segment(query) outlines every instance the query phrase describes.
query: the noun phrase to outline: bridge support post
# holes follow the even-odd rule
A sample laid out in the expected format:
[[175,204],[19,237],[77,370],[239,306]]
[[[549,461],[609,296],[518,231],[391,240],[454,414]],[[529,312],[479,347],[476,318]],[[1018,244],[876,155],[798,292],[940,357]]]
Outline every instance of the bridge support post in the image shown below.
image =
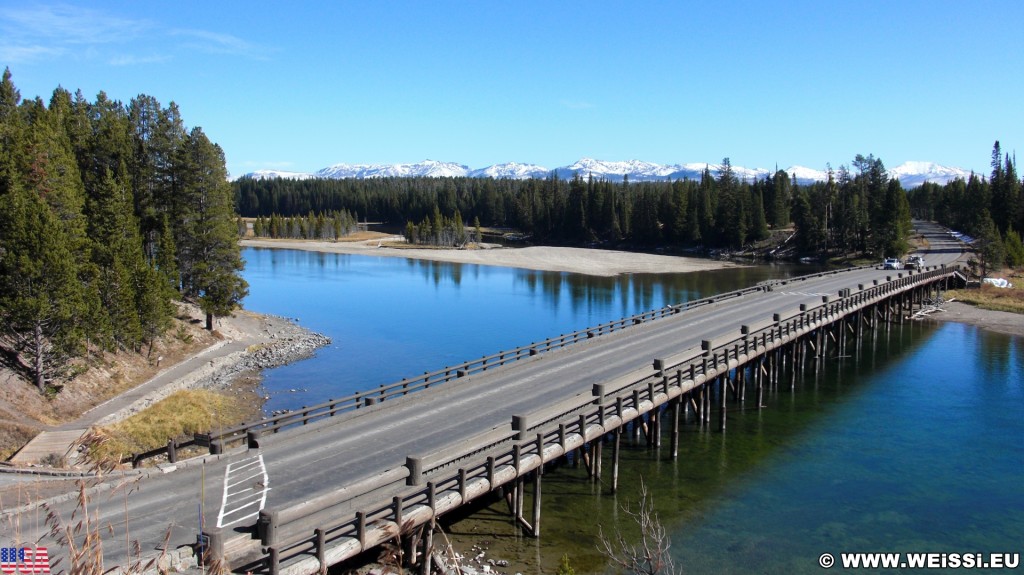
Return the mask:
[[755,364],[755,378],[754,376],[756,392],[757,409],[760,410],[763,408],[763,399],[766,356],[761,356]]
[[727,406],[726,398],[727,394],[727,380],[725,376],[718,376],[719,388],[719,431],[724,432],[726,428]]
[[660,447],[660,428],[658,408],[654,407],[648,414],[647,441],[648,446],[653,447]]
[[737,370],[738,382],[739,402],[744,405],[746,398],[746,390],[748,379],[749,359],[747,364],[746,363]]
[[614,435],[612,451],[612,470],[611,493],[616,494],[619,475],[620,445],[622,432],[622,428],[620,425],[613,433]]
[[[789,389],[791,390],[795,389],[798,368],[799,366],[798,360],[799,354],[799,349],[803,344],[803,339],[799,339],[795,342],[790,344],[790,360],[791,370],[790,385]],[[817,332],[820,333],[820,328]]]
[[322,572],[326,572],[327,568],[325,555],[326,549],[326,536],[325,531],[321,528],[315,529],[316,547],[316,554]]
[[527,527],[527,531],[532,530],[527,526],[523,525],[525,522],[525,518],[523,514],[525,495],[525,478],[521,476],[516,479],[515,502],[516,517],[518,521],[523,527]]
[[403,527],[403,501],[401,496],[393,496],[393,506],[394,520],[397,528],[399,541],[402,537]]
[[270,547],[268,555],[268,570],[270,575],[279,575],[280,565],[278,548],[274,547]]
[[699,427],[704,427],[706,420],[706,391],[709,384],[707,381],[697,389],[697,418]]
[[679,436],[680,416],[680,412],[684,405],[682,401],[682,396],[678,396],[673,400],[672,407],[672,422],[671,445],[671,458],[674,460],[678,458]]
[[715,379],[711,379],[705,384],[703,392],[704,400],[704,425],[709,428],[712,416],[712,411],[714,388],[716,381]]
[[532,536],[539,539],[540,533],[541,507],[542,495],[542,479],[543,463],[541,463],[534,472],[534,490],[532,522]]
[[206,538],[208,544],[205,549],[199,548],[199,564],[206,566],[215,566],[230,567],[225,564],[224,543],[224,537],[223,528],[217,527],[207,529],[203,534]]
[[435,527],[435,521],[432,516],[430,523],[425,528],[426,532],[423,538],[422,550],[423,558],[423,566],[421,571],[423,575],[430,575],[432,571],[433,534]]

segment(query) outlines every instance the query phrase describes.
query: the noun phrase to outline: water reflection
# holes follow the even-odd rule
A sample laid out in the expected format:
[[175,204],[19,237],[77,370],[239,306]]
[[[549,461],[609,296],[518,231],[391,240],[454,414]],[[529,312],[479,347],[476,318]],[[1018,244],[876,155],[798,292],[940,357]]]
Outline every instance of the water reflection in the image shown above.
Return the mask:
[[666,447],[654,449],[641,442],[628,442],[623,450],[619,494],[588,481],[584,470],[565,465],[545,475],[544,534],[539,541],[521,537],[498,503],[485,512],[506,520],[477,525],[475,515],[451,526],[463,549],[484,539],[491,541],[489,555],[525,559],[512,565],[517,572],[552,573],[563,553],[568,553],[578,573],[608,573],[606,562],[592,544],[599,527],[626,526],[619,506],[636,501],[640,479],[647,484],[672,538],[674,554],[688,573],[817,573],[817,555],[855,550],[959,552],[962,548],[985,552],[1014,548],[1024,535],[1024,472],[1020,410],[1024,405],[1024,374],[1019,361],[1019,337],[1002,349],[1008,357],[1008,379],[994,381],[985,360],[971,361],[977,344],[988,335],[956,324],[939,326],[910,323],[868,337],[862,348],[863,362],[829,360],[818,374],[809,373],[792,392],[785,385],[765,397],[766,410],[730,410],[728,431],[724,434],[685,425],[678,460],[670,461]]
[[331,336],[335,343],[310,360],[268,372],[265,382],[273,395],[267,409],[292,409],[457,363],[664,306],[746,286],[765,279],[818,271],[804,266],[766,266],[684,274],[639,274],[604,277],[386,257],[250,248],[242,252],[248,263],[244,274],[251,286],[246,308],[301,319],[304,325]]

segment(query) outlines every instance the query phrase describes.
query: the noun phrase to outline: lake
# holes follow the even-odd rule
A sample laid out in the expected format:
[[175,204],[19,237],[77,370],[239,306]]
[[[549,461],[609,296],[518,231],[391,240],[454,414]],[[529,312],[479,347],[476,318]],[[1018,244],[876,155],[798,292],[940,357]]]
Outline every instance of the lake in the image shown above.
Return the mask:
[[[488,557],[510,560],[505,572],[552,573],[564,552],[579,574],[611,572],[594,546],[599,527],[610,533],[618,526],[632,536],[621,507],[635,504],[641,480],[646,483],[671,538],[673,553],[688,572],[821,572],[816,559],[823,552],[1020,552],[1024,535],[1024,341],[958,324],[912,323],[867,335],[859,357],[827,360],[821,373],[766,395],[766,409],[731,412],[726,434],[686,425],[677,461],[643,444],[624,444],[619,493],[588,481],[583,470],[566,464],[545,475],[541,539],[520,536],[502,504],[483,502],[449,522],[448,529],[458,548],[486,545]],[[818,271],[808,266],[762,266],[686,274],[629,275],[611,278],[379,257],[249,248],[243,251],[250,291],[245,308],[298,319],[302,325],[330,336],[334,342],[314,358],[267,372],[264,384],[271,396],[267,410],[295,408],[640,312],[754,284],[761,280]]]

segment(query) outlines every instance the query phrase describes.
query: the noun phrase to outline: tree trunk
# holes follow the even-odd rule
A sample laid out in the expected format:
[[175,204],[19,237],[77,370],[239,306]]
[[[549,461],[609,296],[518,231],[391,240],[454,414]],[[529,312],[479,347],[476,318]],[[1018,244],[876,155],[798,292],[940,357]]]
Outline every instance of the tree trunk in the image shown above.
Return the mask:
[[213,314],[208,312],[206,315],[206,329],[209,331],[213,331],[213,318],[214,318]]
[[34,341],[35,345],[33,363],[33,368],[35,379],[35,383],[41,393],[45,392],[44,360],[45,346],[45,341],[41,324],[37,322],[34,327]]

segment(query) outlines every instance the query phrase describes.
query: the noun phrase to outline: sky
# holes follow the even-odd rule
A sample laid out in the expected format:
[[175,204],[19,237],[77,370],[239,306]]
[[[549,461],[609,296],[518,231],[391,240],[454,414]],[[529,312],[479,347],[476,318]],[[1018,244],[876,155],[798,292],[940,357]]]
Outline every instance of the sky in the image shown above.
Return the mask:
[[722,161],[749,168],[849,166],[856,154],[873,154],[891,168],[908,161],[926,161],[988,173],[993,142],[1000,140],[1004,151],[1024,150],[1024,1],[958,1],[696,2],[305,1],[44,2],[0,0],[0,66],[8,67],[23,98],[49,97],[58,85],[94,100],[99,91],[125,103],[143,93],[178,105],[187,127],[198,127],[223,148],[232,177],[259,169],[311,172],[338,163],[412,163],[427,159],[456,162],[475,169],[512,161],[556,168],[586,157],[615,161],[637,159],[664,164]]

